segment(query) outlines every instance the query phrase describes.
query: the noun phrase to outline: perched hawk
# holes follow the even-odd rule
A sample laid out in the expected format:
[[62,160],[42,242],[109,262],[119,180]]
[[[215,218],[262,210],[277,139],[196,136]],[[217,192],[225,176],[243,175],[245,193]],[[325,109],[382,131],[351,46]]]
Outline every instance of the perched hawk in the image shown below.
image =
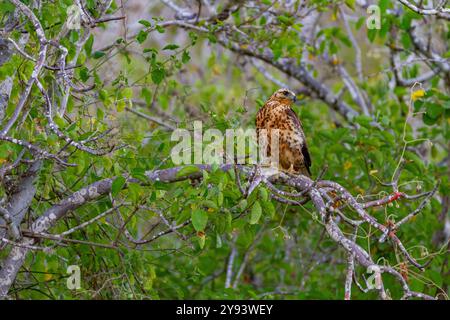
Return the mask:
[[310,171],[311,161],[301,123],[294,111],[291,109],[291,105],[296,101],[296,95],[291,91],[287,89],[280,89],[275,92],[258,112],[256,118],[256,124],[257,134],[258,138],[262,129],[266,129],[267,141],[268,145],[267,152],[267,156],[270,157],[271,153],[270,147],[271,143],[270,138],[272,129],[279,129],[279,162],[278,167],[285,171],[297,174],[301,174],[309,177],[311,175]]

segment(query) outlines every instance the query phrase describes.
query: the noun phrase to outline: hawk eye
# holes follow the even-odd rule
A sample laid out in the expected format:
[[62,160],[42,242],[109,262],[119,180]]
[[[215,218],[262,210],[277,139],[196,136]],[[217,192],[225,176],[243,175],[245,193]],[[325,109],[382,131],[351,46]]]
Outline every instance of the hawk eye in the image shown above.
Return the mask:
[[283,95],[287,96],[288,95],[288,91],[283,91],[283,93],[282,91]]

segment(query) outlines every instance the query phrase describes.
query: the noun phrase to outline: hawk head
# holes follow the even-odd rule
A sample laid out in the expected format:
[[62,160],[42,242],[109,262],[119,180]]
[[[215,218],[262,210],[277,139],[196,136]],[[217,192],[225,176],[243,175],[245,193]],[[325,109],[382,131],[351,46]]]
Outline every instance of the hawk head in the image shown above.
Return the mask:
[[291,105],[296,102],[296,98],[297,100],[295,93],[288,89],[284,88],[277,90],[270,98],[270,100],[274,100],[285,104]]

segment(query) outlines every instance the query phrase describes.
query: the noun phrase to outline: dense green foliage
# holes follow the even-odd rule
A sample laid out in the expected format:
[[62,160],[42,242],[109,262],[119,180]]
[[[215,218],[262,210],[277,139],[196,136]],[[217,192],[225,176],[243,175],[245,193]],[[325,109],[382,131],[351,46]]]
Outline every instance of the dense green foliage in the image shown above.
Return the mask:
[[[116,204],[125,203],[118,209],[132,237],[152,236],[167,228],[154,208],[161,210],[168,221],[180,224],[191,218],[193,223],[145,245],[133,245],[124,235],[116,211],[66,237],[90,242],[117,245],[118,249],[73,243],[61,243],[49,251],[38,250],[30,252],[9,293],[14,298],[87,299],[181,299],[185,298],[224,299],[275,298],[298,299],[343,299],[346,268],[346,252],[327,236],[312,203],[297,208],[271,199],[269,190],[261,186],[246,199],[239,191],[233,171],[203,172],[202,180],[168,183],[147,181],[145,171],[173,167],[170,156],[173,145],[170,127],[191,129],[193,120],[203,120],[203,129],[253,128],[256,111],[279,86],[271,81],[252,64],[252,57],[237,53],[224,41],[223,34],[242,48],[270,48],[275,62],[290,57],[299,63],[308,54],[308,71],[359,114],[349,121],[294,78],[267,64],[265,70],[299,93],[300,101],[293,107],[302,121],[313,163],[313,178],[328,166],[323,179],[338,182],[361,202],[382,198],[392,193],[392,187],[380,184],[391,182],[403,159],[407,160],[399,179],[399,190],[411,195],[432,189],[440,181],[438,192],[417,216],[401,227],[397,234],[413,257],[422,263],[433,260],[423,273],[410,265],[391,242],[378,243],[380,232],[365,224],[361,227],[357,241],[380,264],[388,264],[407,274],[410,289],[447,299],[448,291],[448,237],[442,239],[444,224],[448,219],[450,114],[449,73],[439,71],[421,84],[402,86],[397,82],[390,62],[391,48],[398,48],[399,59],[406,59],[415,49],[410,33],[413,24],[421,25],[432,19],[400,8],[401,4],[380,0],[381,30],[367,30],[365,22],[368,14],[353,1],[309,1],[307,6],[321,13],[315,47],[299,36],[304,27],[302,20],[281,4],[262,0],[257,7],[238,8],[228,19],[215,24],[203,19],[191,23],[208,31],[163,24],[173,18],[173,13],[161,3],[148,5],[143,13],[128,12],[140,22],[124,34],[121,20],[99,23],[78,52],[82,31],[64,29],[70,0],[46,2],[33,10],[43,27],[47,39],[58,39],[67,50],[66,65],[76,65],[72,81],[79,86],[96,85],[91,91],[70,93],[64,117],[56,112],[64,99],[65,92],[57,72],[43,68],[39,77],[54,105],[54,121],[65,134],[75,141],[86,140],[112,128],[106,136],[87,144],[93,149],[116,149],[105,155],[97,156],[69,146],[48,128],[48,119],[44,118],[45,102],[37,87],[33,86],[21,116],[8,135],[30,142],[54,154],[61,153],[66,161],[77,166],[63,166],[50,159],[44,159],[35,182],[36,193],[21,227],[28,229],[31,221],[70,194],[103,178],[115,178],[110,194],[67,213],[49,232],[58,234],[94,217]],[[2,126],[14,111],[35,64],[14,51],[10,59],[0,66],[0,82],[12,76],[13,85]],[[368,210],[379,222],[398,221],[416,208],[421,201],[400,200]],[[25,31],[29,36],[23,50],[33,57],[38,57],[40,45],[32,24],[22,15],[19,26],[5,35],[19,42]],[[365,115],[345,86],[342,76],[333,67],[345,65],[358,87],[366,93],[371,103],[370,113]],[[433,19],[429,27],[442,57],[449,58],[448,43],[450,33],[447,20]],[[349,25],[362,52],[363,82],[356,77],[354,46],[345,29],[340,10],[358,18]],[[23,162],[3,179],[0,196],[8,199],[28,168],[28,162]],[[413,79],[425,73],[427,65],[438,68],[432,61],[401,62],[400,77]],[[0,164],[9,164],[19,157],[23,146],[2,141],[0,145]],[[234,276],[245,258],[246,265],[234,288],[225,288],[228,262],[233,249],[235,253]],[[69,290],[66,285],[68,265],[80,265],[82,289]],[[385,287],[393,298],[401,297],[401,287],[394,278],[384,274]],[[4,0],[0,5],[0,21],[4,24],[16,6]],[[46,65],[57,65],[60,53],[56,47],[48,47]],[[356,299],[376,299],[377,292],[362,293],[354,284],[351,296]],[[86,8],[93,18],[99,18],[97,1],[87,0]],[[114,1],[106,13],[111,16],[123,15],[119,1]],[[161,120],[164,126],[131,112],[140,112]],[[268,22],[264,11],[270,6],[277,18]],[[35,245],[46,247],[59,243],[43,239]],[[356,273],[362,283],[366,270],[357,265]],[[7,246],[0,253],[0,259],[7,258],[11,247]],[[247,37],[232,29],[232,25],[241,27]],[[122,175],[136,178],[135,182],[126,183]],[[342,230],[351,235],[352,229],[343,225]],[[357,218],[356,212],[348,212],[349,217]],[[31,159],[32,155],[26,151],[24,158]],[[31,6],[34,1],[22,1]]]

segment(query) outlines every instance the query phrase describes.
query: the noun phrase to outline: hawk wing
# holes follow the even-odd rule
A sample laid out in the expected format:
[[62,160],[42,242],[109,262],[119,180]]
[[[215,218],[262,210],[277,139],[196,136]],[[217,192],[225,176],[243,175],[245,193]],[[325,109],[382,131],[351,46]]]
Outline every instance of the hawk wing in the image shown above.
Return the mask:
[[295,127],[295,131],[299,131],[298,132],[302,137],[301,149],[300,152],[302,153],[303,157],[304,164],[309,174],[311,175],[310,169],[311,165],[311,160],[306,140],[304,134],[302,125],[295,112],[290,108],[288,108],[287,111],[287,115],[290,120],[294,123]]

